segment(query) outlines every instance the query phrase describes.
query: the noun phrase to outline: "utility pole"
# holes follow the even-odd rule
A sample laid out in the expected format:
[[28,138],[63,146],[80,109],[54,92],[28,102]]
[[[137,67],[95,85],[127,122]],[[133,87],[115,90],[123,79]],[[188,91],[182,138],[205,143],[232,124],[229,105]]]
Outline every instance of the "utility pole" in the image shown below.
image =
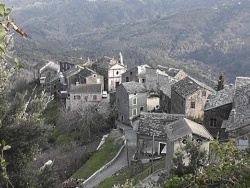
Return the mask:
[[171,141],[168,137],[167,139],[167,146],[166,161],[166,165],[167,173],[168,177],[170,175],[170,171],[172,168],[172,164],[174,149],[173,141]]
[[128,140],[127,139],[125,140],[126,144],[126,148],[127,158],[127,162],[129,168],[129,158],[128,145]]
[[172,139],[171,141],[171,139],[173,132],[173,127],[171,126],[166,128],[167,136],[166,157],[166,165],[167,175],[170,176],[170,171],[172,168],[172,164],[174,152],[174,144]]
[[153,132],[152,144],[152,148],[151,161],[151,172],[152,174],[154,170],[153,167],[154,153],[154,138],[155,134]]

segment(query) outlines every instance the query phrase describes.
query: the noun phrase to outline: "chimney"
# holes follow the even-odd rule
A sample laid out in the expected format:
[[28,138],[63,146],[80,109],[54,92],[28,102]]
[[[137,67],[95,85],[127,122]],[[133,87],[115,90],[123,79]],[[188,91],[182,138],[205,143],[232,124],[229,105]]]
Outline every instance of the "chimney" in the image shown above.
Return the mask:
[[236,110],[234,109],[232,109],[232,123],[235,123],[236,117]]

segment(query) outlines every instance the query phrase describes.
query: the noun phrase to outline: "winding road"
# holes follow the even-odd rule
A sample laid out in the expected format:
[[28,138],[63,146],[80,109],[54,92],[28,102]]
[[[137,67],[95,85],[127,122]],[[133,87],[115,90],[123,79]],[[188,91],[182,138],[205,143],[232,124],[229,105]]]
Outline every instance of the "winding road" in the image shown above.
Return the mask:
[[85,185],[84,188],[93,188],[98,185],[104,180],[109,177],[110,177],[125,166],[128,166],[128,163],[134,154],[136,150],[136,131],[134,131],[131,127],[121,124],[118,123],[117,127],[123,129],[125,137],[125,138],[127,141],[127,147],[124,148],[122,152],[118,157],[113,164],[104,170],[104,171],[88,181]]

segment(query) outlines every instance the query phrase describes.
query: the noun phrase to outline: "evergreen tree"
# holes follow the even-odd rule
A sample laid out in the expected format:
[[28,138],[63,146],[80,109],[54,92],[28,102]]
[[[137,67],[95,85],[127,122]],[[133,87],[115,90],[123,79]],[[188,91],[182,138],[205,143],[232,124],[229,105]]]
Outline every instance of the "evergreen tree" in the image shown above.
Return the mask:
[[217,79],[218,84],[217,85],[216,90],[219,91],[223,89],[224,89],[224,75],[221,73],[218,80]]

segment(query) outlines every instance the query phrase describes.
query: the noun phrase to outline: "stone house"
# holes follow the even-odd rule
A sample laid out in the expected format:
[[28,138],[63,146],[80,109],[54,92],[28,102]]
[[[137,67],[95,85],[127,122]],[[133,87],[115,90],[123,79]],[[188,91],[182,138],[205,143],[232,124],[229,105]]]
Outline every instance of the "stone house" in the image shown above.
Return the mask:
[[66,100],[66,108],[72,110],[83,109],[91,105],[97,105],[102,99],[102,88],[101,84],[79,84],[75,85],[71,85],[70,89],[68,92],[68,97]]
[[126,82],[128,83],[123,83],[117,87],[116,94],[116,107],[118,114],[118,121],[122,122],[122,123],[130,125],[133,118],[138,116],[141,112],[143,112],[147,110],[147,92],[145,87],[143,84],[136,82]]
[[117,90],[116,89],[122,82],[122,74],[127,71],[127,66],[124,65],[123,60],[121,53],[120,52],[120,56],[119,60],[115,60],[115,58],[109,58],[109,59],[108,63],[107,60],[104,58],[100,59],[92,65],[92,68],[98,73],[104,76],[104,90],[109,92],[113,92]]
[[68,86],[68,89],[71,85],[82,84],[101,84],[101,86],[103,91],[104,85],[104,77],[96,72],[90,69],[91,68],[84,67],[77,65],[76,65],[67,71],[63,73],[66,79],[66,82]]
[[167,152],[162,150],[166,147],[167,134],[165,130],[166,125],[167,125],[175,121],[184,117],[186,116],[183,114],[176,114],[156,113],[152,113],[142,112],[140,116],[137,133],[137,150],[141,155],[145,155],[152,154],[152,152],[159,155]]
[[39,78],[39,82],[42,88],[44,88],[47,93],[52,94],[51,89],[51,79],[52,79],[60,73],[60,68],[59,64],[55,63],[51,61],[44,63],[44,61],[42,61],[36,65],[35,68],[35,76],[38,80]]
[[189,117],[194,118],[198,118],[203,116],[205,103],[209,95],[215,92],[213,89],[189,76],[188,76],[183,79],[177,82],[171,86],[171,113],[176,114],[185,114]]
[[177,80],[167,75],[160,73],[158,73],[159,83],[159,100],[160,110],[163,112],[167,113],[171,113],[171,87],[175,82],[176,84]]
[[167,125],[165,131],[167,132],[168,138],[170,141],[174,142],[174,151],[175,151],[181,146],[186,143],[186,139],[189,137],[190,137],[196,141],[202,143],[202,148],[206,149],[208,152],[210,141],[214,139],[213,138],[211,134],[209,132],[204,126],[186,118],[182,118],[178,120],[171,123]]
[[235,91],[234,85],[230,85],[215,93],[208,96],[204,109],[204,115],[203,124],[213,137],[216,138],[218,137],[219,140],[223,140],[228,139],[228,133],[224,131],[226,129],[221,127],[224,120],[228,120],[230,113],[232,109],[234,94],[234,89]]
[[[208,132],[204,126],[194,122],[188,119],[186,119],[184,114],[177,114],[155,113],[142,113],[140,117],[139,122],[137,136],[137,150],[141,158],[144,155],[155,156],[164,154],[168,154],[167,151],[172,152],[172,157],[175,151],[181,146],[185,145],[188,138],[192,137],[191,138],[196,141],[202,143],[202,148],[209,150],[209,143],[213,139],[212,135]],[[167,147],[167,140],[170,140],[172,144]]]
[[[213,139],[212,135],[208,132],[204,126],[195,122],[185,118],[182,118],[167,125],[166,124],[165,130],[167,134],[166,156],[166,166],[168,173],[172,167],[172,160],[176,152],[177,151],[187,143],[187,139],[191,139],[193,142],[197,142],[201,144],[201,148],[208,152],[209,152],[209,149],[210,143]],[[188,166],[189,160],[189,156],[184,153],[185,158],[183,160],[184,164]]]
[[59,73],[52,78],[51,77],[50,86],[50,90],[51,94],[52,94],[56,97],[66,98],[68,93],[67,90],[67,84],[64,76],[62,72],[59,72]]
[[40,60],[39,62],[32,67],[33,71],[33,75],[35,80],[39,80],[40,83],[40,69],[46,65],[46,64],[50,62],[45,60]]
[[74,67],[75,65],[75,64],[67,62],[59,62],[60,68],[60,72],[64,72]]
[[146,73],[146,68],[150,68],[150,66],[146,64],[144,65],[137,66],[129,70],[128,70],[122,74],[122,83],[136,81],[134,82],[145,83],[145,79],[139,75],[143,75]]
[[125,72],[122,76],[122,83],[134,81],[136,82],[143,83],[148,91],[155,92],[159,91],[158,90],[158,84],[159,80],[158,78],[157,69],[153,68],[152,69],[149,65],[145,64],[145,65],[138,66]]
[[238,148],[243,150],[244,149],[248,147],[249,147],[250,143],[250,78],[248,77],[237,77],[235,83],[235,90],[232,109],[229,116],[228,120],[224,120],[221,128],[225,128],[229,135],[229,138],[235,138],[237,142]]

